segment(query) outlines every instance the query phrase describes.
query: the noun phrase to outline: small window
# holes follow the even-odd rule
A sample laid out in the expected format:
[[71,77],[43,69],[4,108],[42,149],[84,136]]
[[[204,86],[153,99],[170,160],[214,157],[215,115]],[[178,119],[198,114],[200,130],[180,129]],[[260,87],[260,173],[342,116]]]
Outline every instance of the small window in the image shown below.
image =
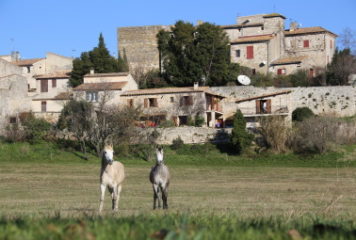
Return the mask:
[[277,75],[285,75],[286,74],[286,70],[284,68],[280,68],[278,69],[277,70]]
[[193,105],[193,97],[191,96],[183,96],[182,98],[181,96],[180,102],[180,106],[189,106]]
[[314,76],[314,69],[312,68],[309,69],[309,75],[308,73],[309,78],[313,78]]
[[57,83],[56,79],[52,79],[52,88],[56,88],[57,87]]
[[240,57],[240,50],[237,50],[235,51],[236,57]]
[[30,73],[31,71],[31,67],[29,66],[27,66],[27,73]]
[[133,107],[134,103],[134,99],[128,99],[127,102],[129,107]]
[[46,101],[42,101],[41,104],[41,111],[43,112],[47,112],[47,102]]
[[247,46],[246,49],[247,55],[247,59],[253,59],[254,57],[254,50],[253,46]]
[[16,124],[17,122],[17,118],[15,117],[10,117],[9,119],[9,123],[12,124]]
[[261,99],[263,100],[256,100],[256,113],[259,114],[266,114],[271,113],[271,99],[266,99],[268,100]]
[[48,92],[48,79],[43,79],[45,80],[40,80],[41,84],[41,92]]
[[174,102],[174,97],[170,97],[170,102]]
[[151,98],[147,99],[149,100],[149,107],[158,107],[158,103],[157,98]]
[[86,92],[86,100],[89,102],[98,102],[98,92]]
[[309,48],[309,40],[304,40],[303,43],[304,48]]

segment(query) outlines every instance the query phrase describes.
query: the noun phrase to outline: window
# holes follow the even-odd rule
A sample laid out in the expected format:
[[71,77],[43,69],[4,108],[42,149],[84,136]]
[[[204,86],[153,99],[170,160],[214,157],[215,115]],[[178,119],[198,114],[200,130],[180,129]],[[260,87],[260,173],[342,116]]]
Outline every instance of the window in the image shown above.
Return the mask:
[[86,92],[86,100],[89,102],[98,102],[98,92]]
[[134,99],[129,99],[127,100],[127,104],[129,107],[133,107],[134,105]]
[[41,84],[41,92],[48,92],[48,80],[46,79],[42,80],[40,80]]
[[264,99],[262,100],[256,100],[256,114],[266,114],[271,113],[271,99],[264,100]]
[[235,51],[236,57],[240,57],[240,50],[237,50]]
[[170,97],[170,102],[174,102],[174,97]]
[[16,124],[17,122],[17,118],[15,117],[10,117],[9,119],[9,123],[12,124]]
[[180,98],[180,106],[188,106],[193,105],[193,97],[191,96],[184,96]]
[[314,70],[315,69],[311,68],[309,70],[308,76],[309,78],[313,78],[314,76]]
[[29,66],[27,66],[27,73],[30,73],[31,71],[31,67]]
[[254,57],[254,51],[253,46],[247,46],[246,49],[247,55],[247,59],[253,59]]
[[303,43],[304,48],[309,48],[309,40],[304,40]]
[[57,87],[57,83],[56,79],[52,79],[52,88],[56,88]]
[[334,48],[333,47],[333,42],[334,41],[330,40],[330,49]]
[[42,101],[41,104],[41,110],[42,112],[46,112],[47,110],[47,102],[46,101]]
[[153,107],[158,107],[158,103],[157,98],[147,98],[145,99],[144,100],[144,108]]

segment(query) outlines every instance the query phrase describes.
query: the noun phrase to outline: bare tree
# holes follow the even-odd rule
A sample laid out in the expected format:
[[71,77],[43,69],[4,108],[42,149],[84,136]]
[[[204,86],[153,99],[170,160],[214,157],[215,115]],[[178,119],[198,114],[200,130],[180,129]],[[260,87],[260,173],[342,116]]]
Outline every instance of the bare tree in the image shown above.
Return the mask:
[[346,49],[350,49],[353,55],[356,55],[356,31],[350,28],[345,28],[342,33],[341,33],[339,37],[339,41],[342,47],[342,48]]

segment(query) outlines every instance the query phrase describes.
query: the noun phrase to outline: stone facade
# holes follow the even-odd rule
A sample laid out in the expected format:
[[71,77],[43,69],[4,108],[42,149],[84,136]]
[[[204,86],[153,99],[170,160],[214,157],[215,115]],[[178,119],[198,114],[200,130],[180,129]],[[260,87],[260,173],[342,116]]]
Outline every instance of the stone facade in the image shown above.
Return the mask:
[[128,59],[129,67],[131,72],[138,71],[142,71],[146,72],[152,69],[159,69],[160,65],[160,61],[159,52],[157,48],[157,41],[156,34],[161,30],[169,30],[169,26],[158,25],[156,26],[128,27],[121,27],[117,29],[118,41],[118,49],[122,58],[125,53]]
[[27,82],[25,77],[21,76],[21,68],[18,67],[0,58],[0,134],[3,134],[6,127],[10,122],[17,122],[18,120],[19,113],[24,112],[29,112],[31,108],[30,101],[27,95]]
[[[347,116],[352,116],[356,114],[356,87],[348,86],[311,87],[283,88],[277,88],[271,87],[265,88],[249,86],[232,86],[228,87],[212,87],[212,91],[227,97],[226,98],[223,103],[223,107],[226,112],[233,112],[234,109],[237,109],[238,105],[235,101],[235,99],[252,97],[262,95],[270,94],[282,91],[291,91],[289,97],[290,105],[289,103],[290,112],[292,112],[299,107],[308,107],[316,114],[334,115],[342,117]],[[280,99],[279,101],[284,105],[288,99]]]

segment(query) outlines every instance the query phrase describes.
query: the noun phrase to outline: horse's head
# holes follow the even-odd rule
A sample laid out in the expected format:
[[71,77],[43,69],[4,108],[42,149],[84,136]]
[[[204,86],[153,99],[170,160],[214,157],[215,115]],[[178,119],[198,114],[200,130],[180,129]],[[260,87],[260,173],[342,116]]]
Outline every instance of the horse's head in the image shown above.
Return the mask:
[[156,151],[157,163],[162,163],[163,161],[163,148],[159,146],[159,147],[156,148]]
[[105,162],[111,165],[113,162],[113,153],[114,155],[113,146],[111,145],[106,145],[103,150],[103,160],[107,161]]

